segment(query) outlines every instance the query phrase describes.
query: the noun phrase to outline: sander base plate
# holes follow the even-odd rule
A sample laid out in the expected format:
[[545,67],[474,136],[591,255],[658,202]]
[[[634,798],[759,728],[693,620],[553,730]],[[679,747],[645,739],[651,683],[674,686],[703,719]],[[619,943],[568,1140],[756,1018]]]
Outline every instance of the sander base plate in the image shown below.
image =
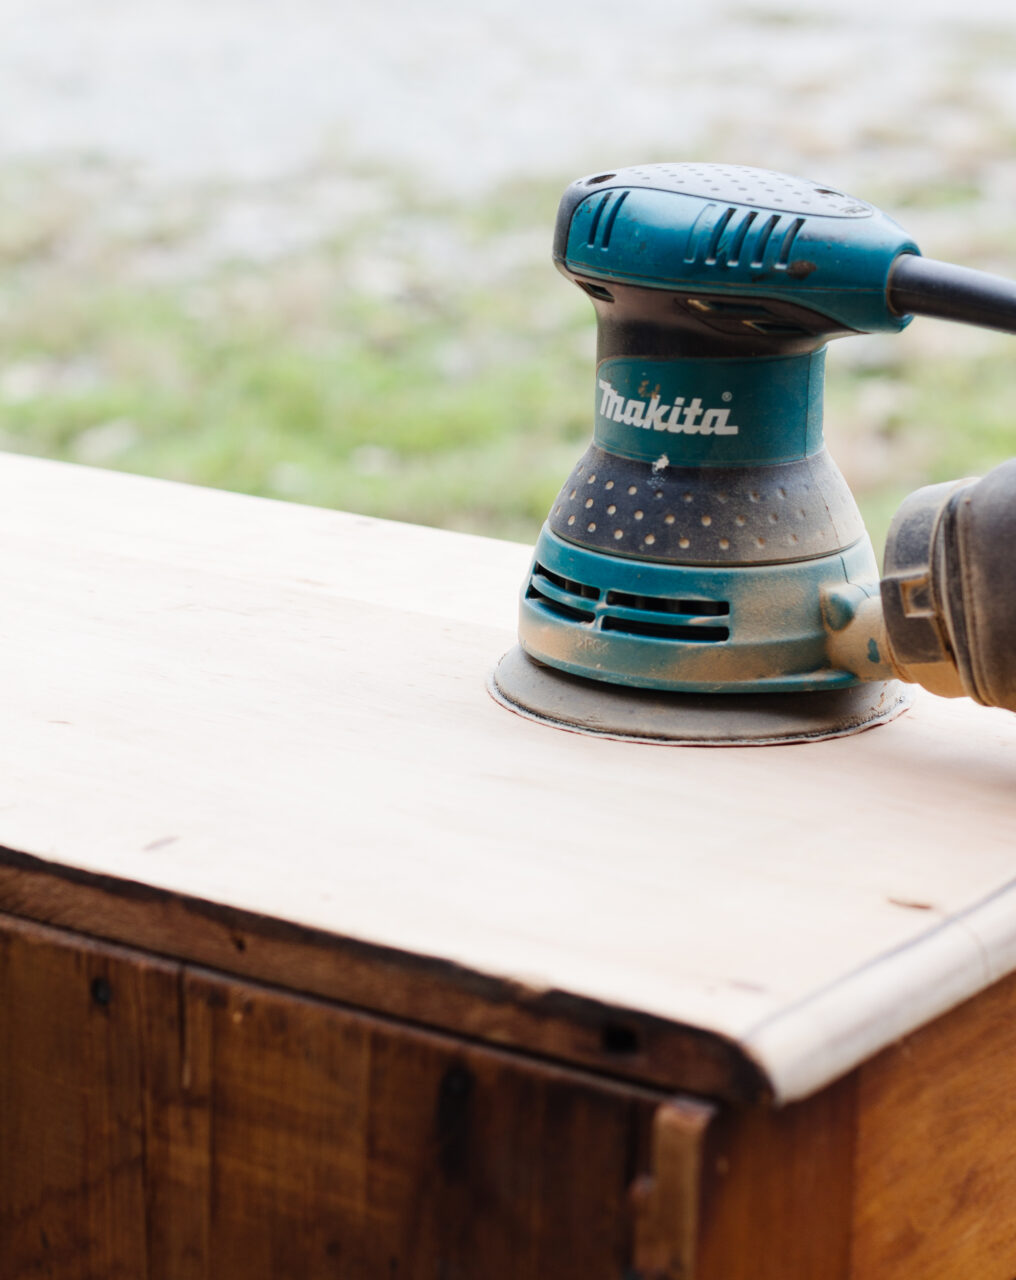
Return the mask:
[[534,661],[517,645],[503,656],[488,680],[488,689],[494,699],[517,714],[564,730],[639,742],[675,745],[770,745],[808,742],[848,735],[888,722],[906,710],[912,700],[907,686],[897,681],[859,684],[848,688],[805,693],[701,694],[668,692],[620,686],[574,676]]

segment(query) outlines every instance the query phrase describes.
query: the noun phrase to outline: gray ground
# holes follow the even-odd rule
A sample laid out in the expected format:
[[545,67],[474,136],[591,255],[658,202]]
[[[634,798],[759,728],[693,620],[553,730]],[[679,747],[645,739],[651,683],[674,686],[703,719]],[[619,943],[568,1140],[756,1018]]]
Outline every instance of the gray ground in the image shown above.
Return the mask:
[[716,158],[798,171],[862,194],[977,179],[993,200],[1008,208],[1016,198],[1016,170],[1006,153],[1016,134],[1016,24],[1010,0],[926,1],[895,6],[870,0],[792,0],[751,5],[722,0],[542,0],[537,5],[497,0],[392,0],[371,4],[300,0],[0,0],[0,164],[14,160],[101,161],[119,177],[121,199],[109,202],[111,219],[163,218],[182,192],[213,188],[219,216],[206,251],[264,255],[295,245],[377,204],[370,174],[400,166],[432,188],[467,199],[517,175],[553,175],[565,181],[589,169],[647,158]]

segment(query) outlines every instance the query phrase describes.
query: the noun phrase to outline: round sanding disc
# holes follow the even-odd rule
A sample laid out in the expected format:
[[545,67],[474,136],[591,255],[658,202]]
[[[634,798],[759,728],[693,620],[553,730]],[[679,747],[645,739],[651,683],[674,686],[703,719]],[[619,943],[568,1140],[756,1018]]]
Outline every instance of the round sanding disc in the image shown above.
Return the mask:
[[516,713],[561,729],[635,741],[676,745],[763,745],[807,742],[848,735],[892,720],[911,704],[907,686],[895,681],[861,684],[850,688],[804,693],[726,694],[673,693],[615,685],[574,676],[535,662],[518,645],[504,655],[491,676],[488,687],[494,699]]

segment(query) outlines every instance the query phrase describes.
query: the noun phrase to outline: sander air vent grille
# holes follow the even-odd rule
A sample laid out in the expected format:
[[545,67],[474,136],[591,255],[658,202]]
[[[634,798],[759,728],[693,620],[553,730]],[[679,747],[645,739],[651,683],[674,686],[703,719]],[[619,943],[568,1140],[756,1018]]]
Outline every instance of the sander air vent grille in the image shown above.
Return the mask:
[[717,619],[729,620],[730,604],[726,601],[653,596],[608,590],[604,592],[595,586],[563,577],[537,562],[533,567],[526,593],[526,598],[537,607],[554,615],[598,630],[639,636],[657,640],[702,643],[718,643],[729,639],[729,626],[719,623]]

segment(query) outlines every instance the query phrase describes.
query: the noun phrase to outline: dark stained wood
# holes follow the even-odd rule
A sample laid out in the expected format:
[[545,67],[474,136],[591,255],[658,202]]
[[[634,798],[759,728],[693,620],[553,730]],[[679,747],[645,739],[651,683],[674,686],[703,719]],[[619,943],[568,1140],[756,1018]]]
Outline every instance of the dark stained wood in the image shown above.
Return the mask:
[[43,944],[35,929],[0,929],[0,1274],[20,1280],[136,1280],[147,1275],[145,1188],[146,1135],[143,1119],[143,1075],[141,1023],[146,977],[163,968],[142,957],[132,961],[98,948]]
[[738,1107],[679,1097],[349,1009],[343,1005],[0,915],[0,1277],[33,1280],[273,1280],[291,1275],[313,1280],[907,1280],[1011,1280],[1016,1273],[1016,977],[1004,980],[811,1098],[788,1107]]
[[805,1101],[782,1108],[730,1109],[720,1114],[709,1132],[703,1166],[702,1205],[697,1280],[799,1280],[882,1280],[878,1273],[852,1272],[851,1259],[855,1078],[849,1077]]
[[855,1081],[851,1078],[800,1104],[781,1109],[721,1109],[683,1099],[666,1103],[657,1110],[653,1133],[653,1173],[635,1187],[637,1214],[635,1273],[641,1280],[849,1280],[880,1280],[880,1273],[851,1272],[851,1228]]
[[634,1274],[640,1280],[850,1280],[873,1280],[881,1274],[851,1271],[855,1081],[852,1077],[805,1102],[779,1110],[718,1108],[686,1099],[675,1099],[659,1107],[654,1120],[652,1175],[641,1179],[634,1189],[637,1219]]
[[884,1280],[1011,1280],[1016,1274],[1016,980],[1010,977],[870,1061],[860,1070],[856,1184],[855,1273]]
[[535,991],[518,983],[487,978],[454,965],[319,932],[222,905],[195,900],[130,881],[78,871],[0,847],[0,911],[88,935],[404,1019],[423,1026],[504,1045],[666,1090],[687,1091],[735,1101],[756,1101],[768,1095],[768,1084],[759,1069],[734,1043],[710,1033],[553,991]]
[[8,919],[2,921],[0,1111],[0,1275],[65,1280],[208,1280],[298,1277],[556,1280],[619,1280],[630,1263],[634,1241],[627,1189],[650,1168],[649,1128],[662,1095],[347,1011],[333,1005]]
[[[182,1277],[204,1278],[211,1275],[212,1245],[209,1200],[214,1155],[212,1097],[211,1013],[208,1003],[190,998],[191,975],[181,966],[164,965],[147,973],[142,1024],[142,1049],[144,1066],[143,1121],[146,1138],[145,1182],[149,1280],[178,1280]],[[138,964],[132,953],[126,963]]]

